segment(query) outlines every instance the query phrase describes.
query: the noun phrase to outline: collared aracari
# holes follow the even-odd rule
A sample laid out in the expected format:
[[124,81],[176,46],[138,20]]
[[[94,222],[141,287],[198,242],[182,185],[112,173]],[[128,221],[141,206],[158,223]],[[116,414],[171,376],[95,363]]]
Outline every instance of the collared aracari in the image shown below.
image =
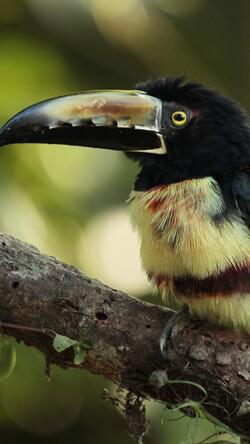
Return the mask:
[[[160,290],[166,293],[171,292],[180,304],[186,304],[192,317],[227,326],[250,333],[250,131],[245,113],[231,100],[197,83],[185,83],[181,77],[152,80],[138,84],[134,91],[97,91],[77,94],[51,99],[29,107],[9,120],[0,132],[0,146],[16,143],[51,143],[97,147],[124,151],[128,157],[139,162],[141,169],[137,177],[129,199],[129,211],[132,224],[139,234],[141,241],[141,261],[150,281]],[[165,345],[164,333],[161,343],[162,352]]]

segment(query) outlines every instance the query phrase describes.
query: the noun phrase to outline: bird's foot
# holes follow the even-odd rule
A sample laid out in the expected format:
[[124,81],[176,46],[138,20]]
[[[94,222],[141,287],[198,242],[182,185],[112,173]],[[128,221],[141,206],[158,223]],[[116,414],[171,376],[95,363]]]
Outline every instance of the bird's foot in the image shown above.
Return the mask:
[[168,321],[164,327],[161,334],[159,342],[161,355],[164,361],[166,360],[166,350],[169,344],[173,345],[173,339],[190,321],[190,314],[189,309],[187,305],[184,305],[183,309],[172,316]]

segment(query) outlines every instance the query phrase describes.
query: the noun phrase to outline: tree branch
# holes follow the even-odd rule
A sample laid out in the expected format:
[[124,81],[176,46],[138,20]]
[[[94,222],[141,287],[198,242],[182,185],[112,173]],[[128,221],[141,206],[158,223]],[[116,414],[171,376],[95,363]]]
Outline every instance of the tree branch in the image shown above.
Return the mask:
[[[125,387],[136,394],[143,394],[169,404],[177,404],[191,400],[200,400],[204,398],[204,391],[186,382],[182,384],[167,383],[164,387],[159,388],[159,380],[154,384],[152,375],[163,375],[165,369],[170,380],[191,381],[201,385],[206,391],[208,395],[202,404],[208,411],[237,432],[246,435],[250,435],[250,413],[239,416],[235,415],[243,402],[250,401],[250,335],[238,334],[203,323],[193,322],[182,331],[174,341],[174,345],[169,347],[167,354],[167,362],[163,363],[159,352],[158,341],[162,328],[173,313],[169,310],[140,301],[122,292],[110,288],[98,281],[82,274],[79,270],[56,259],[42,254],[34,247],[4,234],[0,234],[0,309],[4,332],[42,351],[49,363],[54,363],[65,368],[74,366],[74,356],[72,348],[57,354],[52,345],[53,331],[76,340],[87,339],[95,346],[86,350],[86,358],[80,366],[94,373],[99,374]],[[26,328],[13,328],[5,323],[28,327]],[[186,414],[192,414],[191,408]]]

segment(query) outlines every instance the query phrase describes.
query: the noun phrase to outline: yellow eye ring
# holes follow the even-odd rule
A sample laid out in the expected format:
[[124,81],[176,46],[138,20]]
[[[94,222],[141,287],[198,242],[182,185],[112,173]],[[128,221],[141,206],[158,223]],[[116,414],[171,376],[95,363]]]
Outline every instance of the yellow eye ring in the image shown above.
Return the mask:
[[171,119],[174,124],[174,125],[179,126],[183,126],[187,121],[187,115],[184,111],[180,110],[173,112],[171,116]]

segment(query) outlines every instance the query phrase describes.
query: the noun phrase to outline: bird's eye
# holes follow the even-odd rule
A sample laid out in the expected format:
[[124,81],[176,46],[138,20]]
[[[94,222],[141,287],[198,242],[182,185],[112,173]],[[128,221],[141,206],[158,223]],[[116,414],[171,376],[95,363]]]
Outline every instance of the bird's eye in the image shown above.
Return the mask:
[[181,126],[185,124],[187,120],[187,115],[184,111],[180,110],[173,112],[171,116],[172,123],[177,126]]

